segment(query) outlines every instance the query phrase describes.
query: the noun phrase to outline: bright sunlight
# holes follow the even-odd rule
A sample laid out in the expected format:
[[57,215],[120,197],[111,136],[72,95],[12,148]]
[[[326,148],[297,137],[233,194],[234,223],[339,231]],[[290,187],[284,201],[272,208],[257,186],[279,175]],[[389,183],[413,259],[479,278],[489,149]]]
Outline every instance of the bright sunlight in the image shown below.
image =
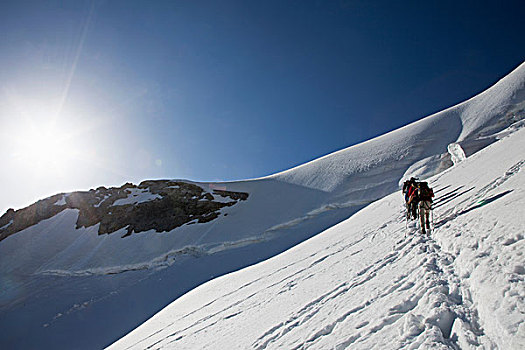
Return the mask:
[[68,137],[66,132],[52,125],[43,125],[26,130],[20,130],[16,138],[18,140],[15,154],[19,160],[32,166],[38,166],[39,169],[46,168],[51,172],[59,168],[63,170],[67,167],[67,163],[70,158],[74,157],[76,152]]
[[67,127],[67,122],[56,117],[51,106],[31,100],[31,104],[18,105],[15,121],[9,125],[7,136],[10,140],[11,160],[21,168],[40,178],[51,177],[64,177],[72,174],[75,161],[81,153],[83,147],[78,141],[78,136],[71,127]]

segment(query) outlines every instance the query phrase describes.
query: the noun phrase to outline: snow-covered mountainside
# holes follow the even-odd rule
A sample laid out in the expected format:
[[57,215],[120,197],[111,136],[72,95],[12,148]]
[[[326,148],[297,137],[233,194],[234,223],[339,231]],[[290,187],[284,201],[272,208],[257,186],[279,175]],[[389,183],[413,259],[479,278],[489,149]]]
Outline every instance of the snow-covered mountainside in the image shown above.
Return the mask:
[[413,223],[407,228],[403,208],[404,202],[400,193],[394,193],[368,206],[347,220],[271,259],[211,281],[184,295],[127,336],[115,343],[110,349],[304,349],[466,349],[470,348],[525,349],[525,153],[525,128],[428,180],[436,192],[434,215],[434,229],[431,235],[422,235]]
[[384,135],[326,156],[290,170],[260,179],[221,183],[198,183],[178,180],[154,181],[112,189],[99,188],[91,191],[57,195],[20,210],[7,212],[0,219],[0,325],[5,331],[0,334],[0,346],[12,348],[97,348],[110,344],[143,322],[172,301],[201,284],[214,278],[270,258],[346,219],[374,202],[399,189],[399,182],[409,176],[430,177],[454,165],[458,166],[478,151],[522,127],[525,114],[525,63],[489,89],[465,102]]

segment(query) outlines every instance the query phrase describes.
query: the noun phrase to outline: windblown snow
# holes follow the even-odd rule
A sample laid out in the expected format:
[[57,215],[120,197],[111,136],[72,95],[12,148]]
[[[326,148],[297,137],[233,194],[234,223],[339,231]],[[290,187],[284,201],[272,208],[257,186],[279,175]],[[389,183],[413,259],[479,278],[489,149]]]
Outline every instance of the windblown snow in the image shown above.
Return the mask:
[[[0,347],[13,349],[42,348],[94,349],[113,344],[112,348],[336,348],[369,349],[478,347],[508,349],[524,348],[524,248],[523,177],[525,129],[525,62],[488,90],[460,104],[386,134],[275,175],[257,179],[223,183],[192,183],[204,189],[249,193],[248,200],[221,209],[217,218],[206,223],[191,222],[168,232],[145,231],[125,236],[126,228],[99,236],[98,225],[77,228],[78,209],[69,209],[0,240]],[[434,229],[429,237],[418,235],[416,225],[405,222],[399,184],[410,175],[426,179],[435,190]],[[151,202],[158,198],[147,189],[134,189],[114,203],[115,207]],[[54,204],[64,204],[67,193]],[[134,332],[113,343],[141,324]]]

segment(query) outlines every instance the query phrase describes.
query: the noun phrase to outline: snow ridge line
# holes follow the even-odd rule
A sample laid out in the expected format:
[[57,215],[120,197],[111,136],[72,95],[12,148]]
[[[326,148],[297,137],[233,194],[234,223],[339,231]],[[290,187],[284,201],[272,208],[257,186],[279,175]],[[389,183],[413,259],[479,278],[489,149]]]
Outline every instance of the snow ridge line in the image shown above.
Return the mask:
[[145,270],[153,268],[164,268],[170,266],[175,262],[177,258],[183,255],[189,255],[195,257],[205,256],[210,253],[201,247],[184,247],[186,248],[171,251],[148,262],[144,262],[135,264],[97,268],[72,271],[71,270],[51,269],[40,270],[34,273],[35,275],[68,276],[81,276],[104,275],[118,274],[130,271],[134,271]]
[[62,277],[71,276],[79,277],[80,276],[107,275],[117,274],[132,271],[136,271],[152,269],[162,269],[172,265],[182,256],[200,257],[213,254],[219,252],[252,244],[264,242],[265,238],[261,237],[254,237],[236,241],[228,242],[223,242],[219,244],[215,244],[198,246],[188,246],[181,249],[172,250],[164,254],[149,261],[133,264],[78,270],[48,269],[38,270],[33,274],[36,275],[62,276]]
[[223,251],[248,245],[264,242],[271,237],[267,236],[272,234],[276,231],[296,226],[302,222],[313,219],[324,212],[358,206],[366,206],[378,199],[373,200],[352,201],[344,203],[333,203],[324,205],[316,209],[311,211],[304,216],[281,224],[276,225],[266,230],[259,236],[255,236],[236,241],[196,246],[188,246],[181,249],[171,250],[164,254],[149,261],[125,265],[86,269],[75,270],[55,269],[44,269],[34,272],[35,275],[59,276],[64,277],[71,276],[75,277],[99,275],[109,275],[123,273],[131,271],[136,271],[152,269],[162,269],[170,266],[174,264],[178,258],[184,255],[195,257],[199,257],[212,254]]

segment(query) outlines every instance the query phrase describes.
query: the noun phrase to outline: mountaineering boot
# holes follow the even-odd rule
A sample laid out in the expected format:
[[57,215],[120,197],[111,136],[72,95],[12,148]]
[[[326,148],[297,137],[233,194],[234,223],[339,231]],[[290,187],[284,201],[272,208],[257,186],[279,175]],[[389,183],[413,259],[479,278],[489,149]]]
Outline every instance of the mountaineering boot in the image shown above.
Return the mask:
[[426,234],[425,228],[422,228],[422,234]]

